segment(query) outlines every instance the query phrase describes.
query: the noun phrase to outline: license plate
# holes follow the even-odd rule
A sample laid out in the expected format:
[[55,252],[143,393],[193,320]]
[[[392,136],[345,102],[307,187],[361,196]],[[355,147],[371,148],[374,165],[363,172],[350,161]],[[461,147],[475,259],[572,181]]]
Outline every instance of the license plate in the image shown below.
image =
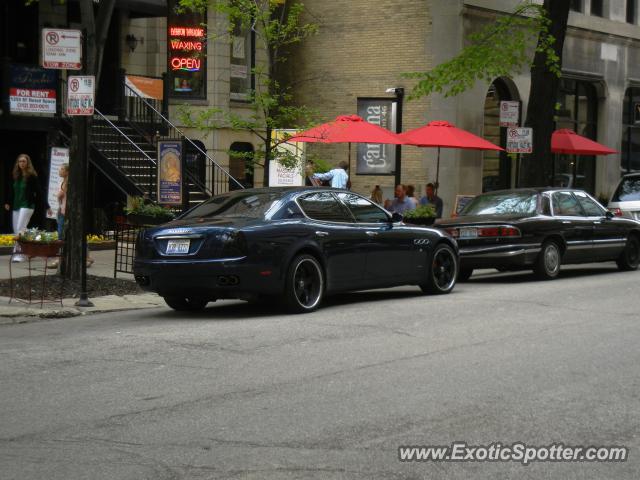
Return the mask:
[[167,244],[166,254],[188,254],[190,245],[190,240],[169,240]]
[[459,233],[459,238],[477,238],[478,234],[476,228],[460,228]]

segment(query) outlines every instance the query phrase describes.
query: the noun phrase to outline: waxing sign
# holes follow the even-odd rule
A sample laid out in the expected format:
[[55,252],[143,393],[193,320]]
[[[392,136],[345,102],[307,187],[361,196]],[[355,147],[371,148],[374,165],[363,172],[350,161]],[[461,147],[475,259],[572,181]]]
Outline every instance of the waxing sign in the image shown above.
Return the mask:
[[79,70],[82,68],[82,60],[81,31],[68,29],[50,29],[46,28],[42,30],[42,66],[45,68]]

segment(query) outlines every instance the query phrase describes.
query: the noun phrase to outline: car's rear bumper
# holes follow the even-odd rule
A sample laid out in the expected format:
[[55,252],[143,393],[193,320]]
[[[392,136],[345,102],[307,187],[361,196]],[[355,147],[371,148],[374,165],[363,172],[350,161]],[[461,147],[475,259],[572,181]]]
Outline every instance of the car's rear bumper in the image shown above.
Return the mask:
[[476,246],[460,247],[460,262],[461,268],[484,268],[507,267],[525,267],[533,264],[541,248],[539,244],[507,244],[509,245]]
[[252,295],[265,294],[276,294],[281,292],[283,287],[280,279],[279,271],[274,271],[272,266],[264,267],[258,264],[248,264],[245,257],[240,258],[209,260],[177,260],[173,259],[135,260],[134,265],[134,277],[139,286],[145,290],[155,292],[163,296],[203,296],[211,298],[241,298]]

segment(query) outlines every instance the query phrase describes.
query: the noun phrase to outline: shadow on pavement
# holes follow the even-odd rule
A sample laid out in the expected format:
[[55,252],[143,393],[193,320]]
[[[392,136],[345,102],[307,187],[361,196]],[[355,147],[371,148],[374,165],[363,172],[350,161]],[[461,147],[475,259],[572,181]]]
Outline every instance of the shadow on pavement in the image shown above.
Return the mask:
[[[545,281],[537,278],[530,269],[521,271],[516,271],[487,273],[479,275],[474,274],[467,282],[464,282],[465,285],[480,284],[503,283],[519,283]],[[573,266],[564,266],[561,270],[558,278],[552,281],[560,281],[575,278],[583,278],[597,275],[602,276],[621,273],[615,265],[607,265],[583,267]]]

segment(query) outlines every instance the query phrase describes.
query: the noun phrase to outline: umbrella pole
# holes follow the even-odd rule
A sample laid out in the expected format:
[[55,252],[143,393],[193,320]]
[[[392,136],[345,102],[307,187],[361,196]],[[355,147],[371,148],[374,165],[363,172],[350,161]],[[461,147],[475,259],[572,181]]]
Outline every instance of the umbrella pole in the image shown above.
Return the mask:
[[437,156],[437,163],[436,176],[435,189],[435,191],[436,196],[438,191],[439,185],[439,173],[440,153],[440,148],[438,145]]
[[578,156],[574,154],[573,169],[572,188],[576,188],[577,182],[577,166]]

